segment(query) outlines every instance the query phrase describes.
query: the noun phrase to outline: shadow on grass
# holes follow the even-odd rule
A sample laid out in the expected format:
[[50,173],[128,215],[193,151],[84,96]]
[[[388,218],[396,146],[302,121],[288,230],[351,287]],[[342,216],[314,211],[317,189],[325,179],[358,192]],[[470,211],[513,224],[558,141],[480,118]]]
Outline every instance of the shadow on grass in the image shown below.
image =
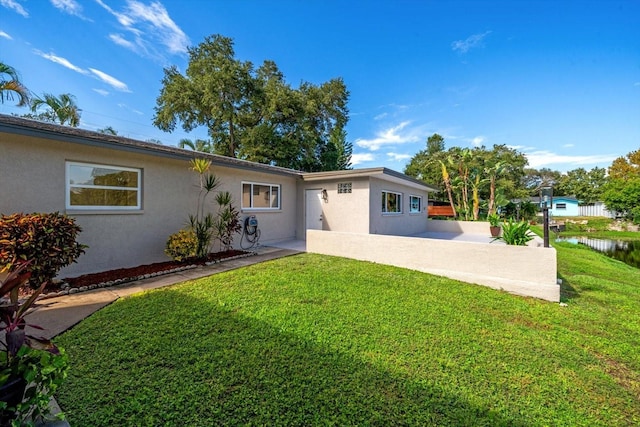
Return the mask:
[[569,300],[575,299],[580,297],[580,293],[577,289],[572,286],[570,282],[566,277],[559,273],[557,277],[561,280],[560,289],[560,296],[561,302],[566,302]]
[[[227,309],[209,301],[204,301],[174,290],[165,290],[130,299],[104,309],[59,338],[59,343],[65,347],[72,361],[71,373],[57,398],[72,425],[380,425],[450,425],[525,426],[524,422],[516,413],[504,414],[489,410],[426,380],[418,382],[401,374],[388,372],[334,348],[345,345],[338,337],[325,344],[302,339],[285,330],[244,315],[241,310]],[[151,308],[170,303],[163,314]],[[120,332],[121,323],[129,326],[126,334]],[[295,317],[281,323],[295,325]]]

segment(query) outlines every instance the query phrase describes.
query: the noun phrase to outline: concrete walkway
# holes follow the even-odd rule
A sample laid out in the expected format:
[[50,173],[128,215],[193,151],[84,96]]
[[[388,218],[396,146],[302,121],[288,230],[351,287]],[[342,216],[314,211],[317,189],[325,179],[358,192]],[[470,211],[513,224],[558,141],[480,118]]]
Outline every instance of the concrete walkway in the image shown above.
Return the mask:
[[[43,336],[47,338],[52,338],[71,328],[92,314],[120,298],[144,291],[163,287],[189,280],[196,279],[266,261],[297,254],[304,251],[298,243],[285,242],[279,247],[261,247],[256,250],[256,255],[225,261],[211,265],[155,277],[106,288],[100,288],[84,292],[47,299],[43,300],[39,309],[27,317],[27,322],[44,327],[45,331],[39,331],[29,327],[27,331],[37,336]],[[37,425],[43,427],[69,427],[68,422],[56,420]],[[50,404],[53,415],[61,411],[53,398]],[[285,247],[295,247],[300,249],[289,249]]]

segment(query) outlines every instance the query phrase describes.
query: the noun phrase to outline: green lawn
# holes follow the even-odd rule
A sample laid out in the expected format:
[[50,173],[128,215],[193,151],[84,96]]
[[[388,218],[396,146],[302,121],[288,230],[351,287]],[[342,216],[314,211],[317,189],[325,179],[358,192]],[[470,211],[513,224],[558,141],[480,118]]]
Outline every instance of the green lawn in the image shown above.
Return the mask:
[[57,397],[72,426],[329,425],[378,425],[595,426],[638,425],[640,421],[640,271],[575,245],[558,244],[559,269],[566,285],[562,295],[567,307],[408,270],[338,258],[305,254],[272,261],[120,300],[97,313],[56,340],[68,353],[72,362],[71,374]]

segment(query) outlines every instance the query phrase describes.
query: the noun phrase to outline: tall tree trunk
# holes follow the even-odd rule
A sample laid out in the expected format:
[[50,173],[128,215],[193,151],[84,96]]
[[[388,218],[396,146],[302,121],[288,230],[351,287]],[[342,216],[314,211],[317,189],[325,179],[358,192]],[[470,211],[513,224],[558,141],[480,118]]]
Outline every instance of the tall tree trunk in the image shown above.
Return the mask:
[[472,192],[473,206],[473,217],[474,221],[477,221],[479,216],[480,203],[479,198],[479,191],[480,177],[481,176],[477,175],[473,184]]
[[495,195],[496,177],[493,175],[491,175],[490,180],[490,192],[488,206],[488,213],[489,215],[494,214],[496,209],[495,206]]
[[442,173],[443,180],[447,191],[449,202],[453,212],[454,217],[457,217],[457,213],[453,199],[451,181],[446,167],[442,161],[440,161]]
[[235,141],[234,122],[233,117],[234,119],[233,113],[232,113],[229,118],[229,145],[228,149],[229,151],[228,156],[231,157],[235,158],[236,157],[235,146]]

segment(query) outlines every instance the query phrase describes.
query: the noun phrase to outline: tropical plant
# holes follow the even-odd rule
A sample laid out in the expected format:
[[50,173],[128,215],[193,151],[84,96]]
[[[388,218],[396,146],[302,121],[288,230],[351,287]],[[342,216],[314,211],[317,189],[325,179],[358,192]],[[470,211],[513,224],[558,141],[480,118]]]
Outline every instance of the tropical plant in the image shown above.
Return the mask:
[[111,126],[107,126],[104,128],[98,129],[97,132],[107,135],[117,136],[118,134],[118,132]]
[[10,422],[14,425],[18,425],[27,420],[33,420],[48,414],[50,398],[66,377],[68,366],[67,356],[48,339],[27,334],[25,330],[27,326],[37,329],[43,329],[39,325],[27,324],[26,317],[37,308],[36,301],[48,283],[43,281],[38,288],[24,299],[19,299],[19,289],[29,281],[32,275],[29,269],[32,260],[27,261],[19,261],[11,272],[7,266],[0,270],[0,276],[5,277],[0,282],[0,329],[3,333],[3,339],[0,343],[0,386],[13,390],[11,399],[0,401],[0,423],[5,426]]
[[242,225],[239,218],[240,214],[232,203],[232,196],[230,192],[221,192],[216,195],[216,202],[219,207],[218,215],[215,221],[215,227],[217,232],[217,236],[221,244],[221,250],[227,251],[232,249],[234,235],[242,230]]
[[210,172],[211,161],[200,158],[196,158],[191,160],[191,169],[197,173],[199,178],[199,193],[197,199],[196,214],[189,214],[189,223],[196,236],[197,242],[196,257],[203,258],[207,256],[215,230],[215,218],[211,212],[205,212],[205,203],[208,195],[220,185],[220,181],[215,174]]
[[214,151],[210,141],[208,140],[197,139],[193,141],[187,138],[183,138],[178,142],[178,147],[183,148],[189,148],[194,151],[212,153]]
[[442,178],[446,189],[449,202],[453,212],[454,217],[457,217],[457,213],[452,193],[452,186],[450,176],[446,165],[443,161],[439,161],[441,168]]
[[174,260],[179,262],[195,257],[197,253],[198,243],[197,237],[193,229],[183,229],[169,236],[169,238],[166,244],[165,253]]
[[17,71],[12,67],[0,61],[0,102],[4,104],[5,100],[13,100],[15,95],[18,99],[17,107],[29,106],[30,96],[30,92],[21,82]]
[[525,221],[514,221],[512,218],[502,224],[502,234],[494,238],[492,241],[500,240],[504,241],[508,245],[526,246],[528,242],[534,238],[532,232],[531,232],[529,223]]
[[490,213],[489,215],[488,213],[487,219],[489,222],[491,227],[496,227],[500,226],[500,217],[499,215],[494,213]]
[[32,288],[38,288],[42,283],[50,281],[54,278],[60,269],[74,263],[79,256],[85,252],[86,246],[75,241],[82,228],[75,224],[75,220],[59,213],[55,212],[42,214],[38,213],[28,214],[19,213],[0,216],[0,269],[5,268],[10,271],[26,260],[32,260],[28,268],[31,275],[29,283]]
[[75,127],[79,126],[80,122],[81,109],[78,108],[74,96],[68,93],[62,94],[57,97],[51,94],[45,93],[42,98],[36,97],[31,104],[32,113],[37,113],[37,110],[43,107],[47,108],[46,117],[48,117],[54,122],[64,125],[68,123],[70,126]]

